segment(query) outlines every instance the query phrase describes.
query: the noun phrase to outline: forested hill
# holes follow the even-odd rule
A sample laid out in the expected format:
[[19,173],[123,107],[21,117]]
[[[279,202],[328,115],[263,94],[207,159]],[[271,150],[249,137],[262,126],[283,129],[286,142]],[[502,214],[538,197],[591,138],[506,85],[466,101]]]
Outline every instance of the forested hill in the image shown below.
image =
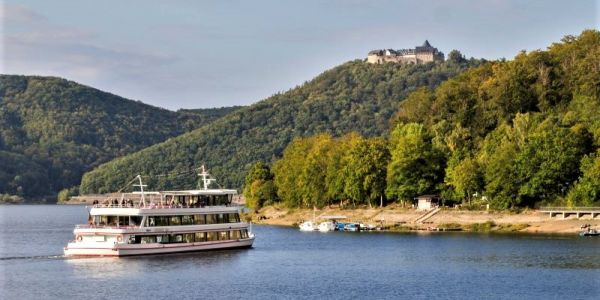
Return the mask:
[[446,62],[437,64],[413,65],[386,64],[376,65],[357,60],[346,63],[323,73],[314,79],[284,93],[277,94],[255,104],[238,110],[210,124],[178,137],[102,165],[83,176],[81,187],[81,193],[107,192],[116,190],[136,174],[146,174],[149,187],[153,189],[194,187],[197,180],[195,176],[171,178],[155,175],[184,171],[205,164],[221,185],[234,188],[240,188],[247,170],[253,162],[260,160],[269,161],[280,155],[287,144],[295,137],[327,132],[337,136],[354,130],[366,136],[378,136],[388,132],[390,116],[397,110],[400,102],[412,91],[420,87],[434,88],[443,81],[480,62],[476,60],[466,60],[455,50]]
[[272,174],[268,165],[258,162],[247,175],[245,189],[247,204],[254,207],[279,201],[290,207],[310,207],[346,203],[375,205],[386,198],[390,201],[411,201],[420,195],[439,194],[446,204],[457,203],[479,209],[488,205],[499,209],[546,206],[600,206],[600,31],[586,30],[578,36],[567,36],[543,50],[519,53],[514,59],[491,62],[468,70],[441,84],[433,91],[421,89],[410,94],[401,104],[388,139],[366,139],[354,134],[335,139],[328,135],[322,134],[295,140],[285,149],[283,157],[272,164]]
[[[0,75],[0,194],[20,195],[28,199],[55,195],[59,190],[79,184],[82,174],[100,164],[116,157],[125,155],[206,124],[222,116],[221,109],[210,109],[206,115],[200,110],[174,112],[127,99],[70,81],[54,77]],[[223,113],[230,112],[225,107]]]

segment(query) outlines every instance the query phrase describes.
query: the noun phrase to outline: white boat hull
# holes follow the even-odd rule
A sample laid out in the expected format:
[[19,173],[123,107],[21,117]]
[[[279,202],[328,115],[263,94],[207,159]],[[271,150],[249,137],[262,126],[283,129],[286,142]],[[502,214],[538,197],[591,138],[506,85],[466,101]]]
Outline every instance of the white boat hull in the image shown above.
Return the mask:
[[324,222],[320,224],[319,223],[318,230],[322,232],[334,231],[335,229],[335,224],[332,222]]
[[123,256],[142,255],[163,254],[187,252],[239,248],[247,248],[251,247],[255,238],[252,236],[246,239],[222,241],[218,241],[191,243],[163,244],[158,243],[142,244],[115,244],[112,246],[108,245],[104,246],[100,245],[88,245],[80,243],[69,243],[64,250],[64,255],[67,257],[90,256]]
[[306,221],[299,225],[300,231],[314,231],[318,230],[318,228],[316,224],[310,221]]

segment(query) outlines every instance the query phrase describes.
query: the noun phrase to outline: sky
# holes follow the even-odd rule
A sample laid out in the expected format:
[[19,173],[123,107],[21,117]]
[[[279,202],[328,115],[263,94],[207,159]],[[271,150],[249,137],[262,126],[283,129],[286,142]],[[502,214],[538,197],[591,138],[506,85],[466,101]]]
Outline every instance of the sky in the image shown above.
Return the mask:
[[456,48],[468,57],[493,59],[514,57],[521,50],[543,49],[567,35],[576,35],[585,29],[599,29],[600,0],[489,1],[475,0],[432,1],[340,0],[258,0],[248,1],[226,0],[215,1],[89,0],[0,0],[0,74],[13,74],[58,76],[128,98],[173,110],[184,108],[204,108],[251,104],[278,92],[282,92],[299,85],[326,70],[350,60],[364,59],[370,50],[388,48],[412,48],[423,43],[425,39],[444,53]]

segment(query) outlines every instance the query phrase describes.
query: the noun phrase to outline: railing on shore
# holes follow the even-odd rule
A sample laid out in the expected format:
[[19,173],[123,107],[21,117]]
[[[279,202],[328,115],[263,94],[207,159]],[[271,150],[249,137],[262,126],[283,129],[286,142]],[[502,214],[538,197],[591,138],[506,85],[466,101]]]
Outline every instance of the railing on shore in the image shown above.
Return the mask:
[[588,214],[593,220],[596,216],[600,216],[600,207],[543,207],[539,210],[544,213],[549,213],[550,218],[561,215],[563,219],[573,215],[578,219]]
[[542,207],[541,206],[540,211],[544,212],[553,211],[600,211],[600,207]]

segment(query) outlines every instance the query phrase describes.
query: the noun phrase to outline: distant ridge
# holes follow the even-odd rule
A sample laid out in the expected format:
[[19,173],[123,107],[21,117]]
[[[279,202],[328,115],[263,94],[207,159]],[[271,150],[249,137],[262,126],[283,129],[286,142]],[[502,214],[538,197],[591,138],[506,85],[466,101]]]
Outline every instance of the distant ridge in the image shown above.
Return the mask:
[[53,198],[59,190],[78,185],[83,173],[100,164],[116,157],[130,153],[211,122],[236,108],[209,109],[207,115],[201,110],[186,110],[175,112],[127,99],[67,80],[55,77],[9,75],[0,75],[0,194],[20,195],[28,199]]

